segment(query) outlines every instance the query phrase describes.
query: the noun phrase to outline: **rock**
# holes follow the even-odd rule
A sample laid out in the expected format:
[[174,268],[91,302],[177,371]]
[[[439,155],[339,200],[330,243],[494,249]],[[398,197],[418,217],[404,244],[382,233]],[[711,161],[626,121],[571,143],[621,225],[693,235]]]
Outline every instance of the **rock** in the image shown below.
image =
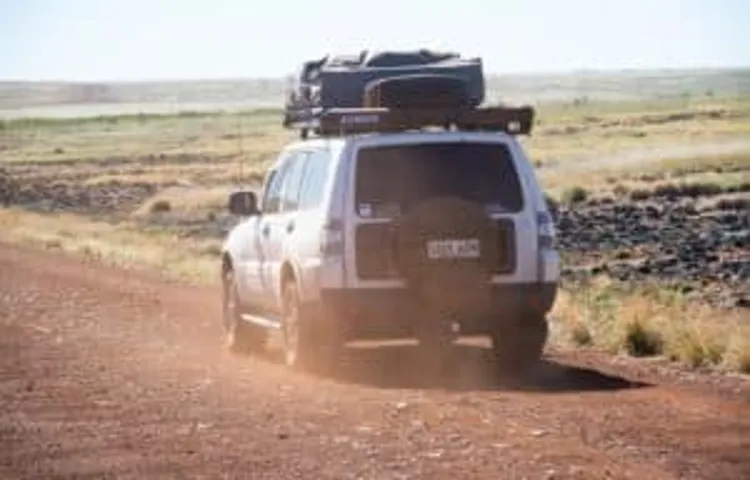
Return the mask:
[[605,263],[594,266],[590,269],[590,273],[593,275],[599,275],[606,272],[608,269],[608,265]]
[[642,274],[647,275],[651,273],[652,272],[652,268],[650,263],[648,259],[646,259],[637,266],[637,271]]
[[616,253],[614,257],[614,258],[618,260],[625,260],[633,257],[631,251],[627,250],[621,250],[617,252]]
[[[666,186],[660,193],[658,202],[633,203],[619,198],[610,202],[593,205],[589,202],[575,210],[561,210],[558,226],[559,243],[563,252],[575,253],[595,262],[593,267],[582,269],[563,266],[563,276],[567,279],[582,279],[588,276],[607,274],[616,279],[627,282],[649,280],[678,283],[685,285],[696,283],[684,289],[698,298],[716,303],[718,297],[716,292],[707,290],[709,285],[720,283],[731,290],[739,288],[740,281],[738,271],[742,262],[726,262],[724,252],[728,249],[747,249],[750,244],[750,216],[711,208],[699,212],[693,201],[683,202],[682,190]],[[638,248],[638,256],[646,257],[644,261],[628,264],[623,261],[635,258],[633,248]],[[750,274],[750,265],[743,270],[744,279]],[[704,192],[699,188],[691,191]],[[704,286],[699,286],[702,278]],[[671,194],[675,200],[668,199]]]

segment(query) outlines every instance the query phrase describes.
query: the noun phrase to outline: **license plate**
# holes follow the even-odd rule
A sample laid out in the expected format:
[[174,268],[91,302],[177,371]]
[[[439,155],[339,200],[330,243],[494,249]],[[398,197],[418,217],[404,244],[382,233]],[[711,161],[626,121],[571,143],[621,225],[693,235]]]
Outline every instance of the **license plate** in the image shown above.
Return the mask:
[[480,255],[480,244],[479,239],[451,239],[447,240],[432,240],[427,242],[427,255],[429,259],[441,259],[448,258],[455,259],[478,258]]

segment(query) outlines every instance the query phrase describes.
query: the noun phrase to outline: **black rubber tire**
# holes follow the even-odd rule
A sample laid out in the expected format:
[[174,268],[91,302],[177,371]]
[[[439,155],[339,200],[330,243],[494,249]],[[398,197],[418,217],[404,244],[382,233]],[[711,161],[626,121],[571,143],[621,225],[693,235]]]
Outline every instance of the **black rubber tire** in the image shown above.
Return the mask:
[[286,365],[302,371],[321,373],[329,373],[338,363],[343,343],[342,337],[332,328],[323,328],[328,320],[318,318],[307,308],[301,305],[297,283],[293,280],[287,280],[282,287],[282,328],[284,344],[284,360]]
[[223,273],[222,284],[223,289],[222,302],[222,313],[223,325],[228,347],[234,353],[247,355],[260,352],[266,345],[267,333],[263,328],[245,321],[241,317],[242,308],[239,300],[233,268],[226,268]]
[[526,318],[514,325],[505,325],[496,329],[491,335],[493,356],[496,363],[502,373],[518,375],[526,375],[538,365],[542,357],[549,333],[548,321],[542,316],[534,316]]

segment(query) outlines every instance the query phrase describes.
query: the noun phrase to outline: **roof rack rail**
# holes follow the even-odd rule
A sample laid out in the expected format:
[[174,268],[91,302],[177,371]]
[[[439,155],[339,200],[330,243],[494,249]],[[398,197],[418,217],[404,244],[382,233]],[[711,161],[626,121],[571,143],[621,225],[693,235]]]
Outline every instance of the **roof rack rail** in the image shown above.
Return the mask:
[[509,107],[505,106],[486,106],[482,107],[454,109],[399,109],[377,108],[339,108],[298,110],[294,116],[290,115],[285,118],[284,126],[291,129],[300,129],[302,138],[306,138],[309,130],[320,136],[338,136],[359,133],[382,133],[424,129],[431,127],[469,131],[495,131],[518,135],[529,135],[532,129],[535,112],[532,106]]

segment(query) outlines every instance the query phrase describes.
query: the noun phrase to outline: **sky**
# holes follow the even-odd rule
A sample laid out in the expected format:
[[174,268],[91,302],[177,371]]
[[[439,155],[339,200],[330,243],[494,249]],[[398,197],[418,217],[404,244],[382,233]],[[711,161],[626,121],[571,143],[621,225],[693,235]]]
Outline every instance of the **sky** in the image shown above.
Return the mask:
[[750,67],[750,0],[599,0],[378,0],[374,1],[336,0],[124,0],[0,0],[0,80],[62,80],[87,81],[280,77],[294,72],[302,61],[329,53],[357,53],[363,49],[414,49],[422,47],[455,51],[467,56],[482,56],[487,73],[528,73],[650,68]]

